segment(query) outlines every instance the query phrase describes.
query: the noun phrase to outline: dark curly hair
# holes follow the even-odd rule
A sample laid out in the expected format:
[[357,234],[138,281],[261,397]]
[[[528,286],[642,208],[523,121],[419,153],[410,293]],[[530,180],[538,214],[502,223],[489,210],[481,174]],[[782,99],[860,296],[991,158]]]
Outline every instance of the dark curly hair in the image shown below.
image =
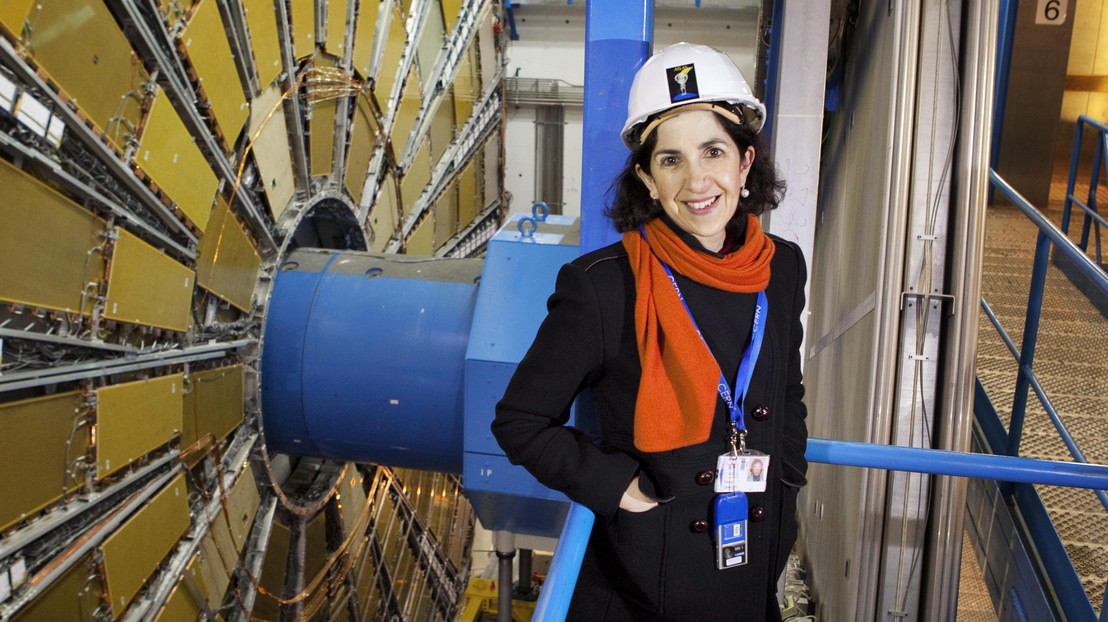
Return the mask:
[[[635,230],[663,212],[661,205],[650,197],[649,191],[636,172],[636,164],[649,174],[652,154],[657,142],[657,132],[653,132],[631,155],[624,169],[614,181],[609,191],[612,201],[605,210],[605,214],[612,222],[617,231],[621,233]],[[748,214],[758,215],[776,208],[784,195],[786,187],[785,182],[778,178],[775,166],[767,156],[768,152],[758,134],[748,125],[740,125],[716,113],[716,118],[743,153],[750,145],[755,148],[756,154],[745,184],[751,195],[742,199],[731,222]]]

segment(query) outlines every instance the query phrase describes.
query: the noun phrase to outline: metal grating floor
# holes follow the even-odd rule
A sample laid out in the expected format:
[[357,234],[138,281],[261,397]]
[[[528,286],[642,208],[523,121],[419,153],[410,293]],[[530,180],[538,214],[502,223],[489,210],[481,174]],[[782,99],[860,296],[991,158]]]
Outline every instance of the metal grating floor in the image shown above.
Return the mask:
[[[1052,266],[1048,274],[1034,364],[1036,374],[1077,444],[1089,462],[1108,464],[1108,437],[1105,433],[1104,417],[1108,409],[1108,321],[1058,269]],[[1021,343],[1036,234],[1036,228],[1012,206],[989,207],[981,292],[1017,346]],[[1108,513],[1091,491],[1039,486],[1039,491],[1095,609],[1100,612],[1108,569]],[[1006,425],[1010,416],[1017,364],[985,315],[980,314],[977,372]],[[1070,461],[1072,457],[1032,391],[1028,400],[1021,451],[1022,456]],[[1065,188],[1065,179],[1052,184],[1050,207],[1043,212],[1053,222],[1060,225]],[[974,560],[973,548],[965,548],[965,555]],[[960,597],[959,620],[963,620]],[[966,620],[985,619],[966,616]],[[974,590],[972,584],[962,588]],[[964,570],[963,583],[968,581]]]

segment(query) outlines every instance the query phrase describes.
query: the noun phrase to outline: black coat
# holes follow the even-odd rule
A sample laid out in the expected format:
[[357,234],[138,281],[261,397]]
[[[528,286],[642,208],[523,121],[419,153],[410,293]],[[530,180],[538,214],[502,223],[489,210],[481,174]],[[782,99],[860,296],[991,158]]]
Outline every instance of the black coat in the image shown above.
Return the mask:
[[[748,447],[771,455],[766,492],[749,494],[749,564],[725,570],[716,570],[710,515],[716,458],[727,449],[729,415],[719,399],[711,436],[706,443],[663,452],[643,453],[633,445],[633,415],[641,370],[634,329],[634,279],[625,249],[618,243],[584,255],[561,269],[547,316],[498,405],[492,430],[510,460],[527,468],[539,481],[592,510],[597,517],[569,613],[570,620],[779,620],[775,597],[776,583],[796,537],[796,500],[798,488],[806,482],[806,434],[800,354],[806,268],[799,248],[775,237],[776,250],[771,266],[766,333],[745,404]],[[674,275],[704,337],[728,380],[733,380],[750,331],[756,295],[726,292]],[[565,425],[573,398],[587,386],[593,389],[601,438],[596,442],[579,430]],[[676,498],[643,514],[618,509],[619,500],[637,472],[644,492],[658,499]],[[690,246],[704,250],[690,235],[681,236]]]

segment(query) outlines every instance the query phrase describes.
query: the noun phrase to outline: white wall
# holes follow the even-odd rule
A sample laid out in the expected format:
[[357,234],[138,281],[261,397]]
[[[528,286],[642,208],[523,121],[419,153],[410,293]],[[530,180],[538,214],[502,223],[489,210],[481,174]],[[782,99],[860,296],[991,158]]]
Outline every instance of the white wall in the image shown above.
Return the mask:
[[[515,24],[520,40],[510,42],[507,52],[506,75],[527,78],[559,79],[578,86],[584,83],[584,57],[585,9],[582,4],[564,5],[523,5],[514,10]],[[676,42],[687,41],[711,45],[729,54],[750,81],[754,78],[757,46],[757,9],[688,9],[659,9],[655,15],[655,50]],[[534,108],[509,106],[505,145],[505,184],[512,197],[511,212],[528,212],[533,201],[543,199],[534,195],[534,183],[535,155]],[[583,109],[566,109],[563,196],[565,214],[578,215],[580,208]]]

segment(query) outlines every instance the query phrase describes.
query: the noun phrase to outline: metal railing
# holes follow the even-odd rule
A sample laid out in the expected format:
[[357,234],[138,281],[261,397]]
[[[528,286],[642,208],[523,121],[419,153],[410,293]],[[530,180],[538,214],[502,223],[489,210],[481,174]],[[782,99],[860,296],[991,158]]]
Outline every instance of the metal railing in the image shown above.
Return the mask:
[[[1011,416],[1007,431],[997,415],[992,401],[979,381],[975,401],[975,415],[987,442],[996,452],[1002,449],[1011,457],[1019,454],[1029,390],[1033,390],[1041,405],[1077,464],[1088,462],[1036,375],[1033,368],[1051,247],[1056,246],[1055,259],[1061,257],[1081,274],[1100,295],[1108,295],[1108,274],[1079,247],[994,171],[990,169],[990,183],[1014,206],[1038,228],[1021,347],[1017,348],[986,301],[982,299],[981,306],[1018,364]],[[1064,615],[1070,620],[1095,620],[1096,613],[1037,491],[1028,484],[1005,483],[1001,489],[1005,496],[1014,499],[1026,521],[1028,535],[1042,564],[1046,580],[1055,594]],[[1063,229],[1067,223],[1069,206],[1074,203],[1086,211],[1086,227],[1091,220],[1104,222],[1095,212],[1095,194],[1099,176],[1095,171],[1090,192],[1091,208],[1072,198],[1083,123],[1079,122],[1067,195]],[[1101,141],[1097,149],[1094,168],[1099,168],[1108,139],[1108,128],[1082,116],[1084,123],[1093,123],[1100,131]],[[1095,493],[1108,511],[1108,495],[1101,489]],[[1108,608],[1102,605],[1100,621],[1108,622]]]
[[[1077,121],[1061,227],[1062,234],[1068,234],[1072,209],[1075,204],[1084,212],[1080,241],[1077,245],[1082,252],[1087,251],[1091,228],[1095,228],[1095,263],[1101,267],[1103,263],[1101,236],[1101,226],[1108,227],[1108,221],[1098,214],[1097,194],[1102,174],[1108,175],[1108,126],[1082,114]],[[1086,203],[1081,201],[1074,195],[1075,187],[1080,161],[1080,154],[1086,125],[1092,128],[1096,136],[1096,142],[1089,186]]]

